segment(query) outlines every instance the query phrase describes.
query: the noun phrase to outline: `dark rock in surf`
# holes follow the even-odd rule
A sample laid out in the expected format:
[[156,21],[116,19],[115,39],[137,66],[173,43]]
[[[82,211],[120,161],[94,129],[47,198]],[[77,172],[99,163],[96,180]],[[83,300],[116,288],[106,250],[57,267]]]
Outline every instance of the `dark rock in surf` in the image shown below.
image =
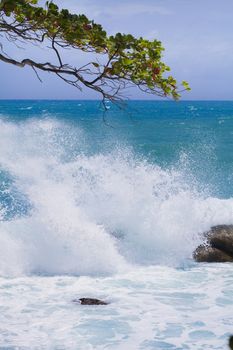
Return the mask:
[[233,225],[220,225],[212,227],[210,231],[204,233],[205,240],[206,238],[205,244],[201,245],[194,251],[193,255],[194,259],[198,262],[233,262]]
[[229,346],[231,350],[233,350],[233,336],[230,336],[229,341]]
[[82,298],[78,299],[74,299],[73,302],[78,303],[82,305],[108,305],[108,303],[104,301],[98,299],[92,298]]
[[219,226],[212,227],[210,231],[207,234],[207,238],[209,241],[211,246],[222,251],[223,251],[233,257],[233,225],[217,225]]
[[233,257],[232,257],[220,250],[209,246],[204,245],[200,245],[195,251],[193,255],[195,261],[200,262],[210,262],[208,263],[215,262],[233,262]]

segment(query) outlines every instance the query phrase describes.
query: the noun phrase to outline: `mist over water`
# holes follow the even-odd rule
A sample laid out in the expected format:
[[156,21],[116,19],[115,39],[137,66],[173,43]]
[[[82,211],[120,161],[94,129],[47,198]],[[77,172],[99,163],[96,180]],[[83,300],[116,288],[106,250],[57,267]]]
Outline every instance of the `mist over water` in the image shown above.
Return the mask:
[[42,275],[107,275],[130,270],[134,265],[158,265],[181,266],[192,263],[192,252],[202,239],[200,234],[214,225],[224,223],[232,223],[233,199],[218,199],[210,194],[202,189],[189,166],[189,154],[181,153],[179,161],[166,167],[162,167],[135,152],[131,144],[113,142],[109,150],[109,139],[106,146],[90,149],[89,136],[81,126],[55,117],[31,118],[27,120],[12,121],[3,117],[0,120],[0,197],[1,201],[0,244],[0,276]]

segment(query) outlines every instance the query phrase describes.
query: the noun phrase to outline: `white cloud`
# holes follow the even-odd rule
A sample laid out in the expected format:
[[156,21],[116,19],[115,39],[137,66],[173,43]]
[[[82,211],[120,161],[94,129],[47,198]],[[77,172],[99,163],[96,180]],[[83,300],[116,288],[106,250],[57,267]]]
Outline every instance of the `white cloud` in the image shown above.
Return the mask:
[[159,37],[159,31],[155,29],[154,29],[149,32],[144,34],[144,37],[149,40],[151,40],[158,39]]

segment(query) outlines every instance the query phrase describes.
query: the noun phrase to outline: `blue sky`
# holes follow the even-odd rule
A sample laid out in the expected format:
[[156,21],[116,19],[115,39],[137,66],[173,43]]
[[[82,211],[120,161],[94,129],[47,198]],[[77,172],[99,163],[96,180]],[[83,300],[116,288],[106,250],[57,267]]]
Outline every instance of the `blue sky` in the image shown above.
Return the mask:
[[[165,48],[164,61],[172,68],[172,73],[179,81],[186,80],[191,84],[192,92],[183,94],[183,99],[222,100],[233,100],[233,94],[232,84],[233,78],[233,19],[233,0],[227,0],[133,0],[69,0],[63,1],[55,0],[61,7],[65,7],[77,13],[84,13],[90,18],[103,25],[110,35],[117,32],[131,33],[137,36],[143,36],[149,39],[155,38],[161,40]],[[79,99],[98,98],[98,96],[87,90],[80,92],[49,74],[42,74],[43,83],[39,82],[31,69],[20,69],[0,62],[1,79],[0,98],[32,98]],[[68,56],[71,61],[79,63],[84,61],[82,55],[76,55],[70,51]],[[23,49],[18,51],[15,47],[8,47],[11,54],[16,54],[21,58],[27,56]],[[36,48],[30,48],[31,55],[35,57],[38,55],[48,57],[48,52],[38,52]],[[136,90],[132,90],[130,98],[149,98]]]

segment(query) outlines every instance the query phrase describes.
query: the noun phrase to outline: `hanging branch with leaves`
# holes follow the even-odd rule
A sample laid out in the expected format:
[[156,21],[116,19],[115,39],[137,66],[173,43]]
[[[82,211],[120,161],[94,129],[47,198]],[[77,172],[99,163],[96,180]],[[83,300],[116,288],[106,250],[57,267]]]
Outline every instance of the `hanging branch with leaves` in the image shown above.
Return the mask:
[[[52,2],[46,2],[45,8],[38,6],[37,0],[0,0],[0,61],[20,67],[30,66],[36,73],[39,79],[39,71],[52,73],[67,83],[81,90],[85,86],[99,93],[105,101],[107,99],[113,102],[121,101],[124,97],[123,92],[128,87],[137,86],[140,90],[153,95],[178,99],[181,91],[190,89],[187,83],[183,81],[180,88],[174,78],[168,74],[170,68],[161,61],[163,49],[160,41],[155,40],[151,41],[125,34],[118,33],[113,36],[108,36],[101,26],[83,15],[72,14],[66,9],[60,10],[57,5]],[[29,57],[20,60],[7,54],[3,43],[5,39],[15,44],[27,48],[27,44],[35,44],[41,47],[50,47],[54,54],[54,61],[44,62],[39,59],[35,61]],[[75,66],[63,60],[64,52],[67,48],[87,53],[87,64],[80,66]],[[101,59],[89,61],[90,55],[88,53],[94,54]]]

